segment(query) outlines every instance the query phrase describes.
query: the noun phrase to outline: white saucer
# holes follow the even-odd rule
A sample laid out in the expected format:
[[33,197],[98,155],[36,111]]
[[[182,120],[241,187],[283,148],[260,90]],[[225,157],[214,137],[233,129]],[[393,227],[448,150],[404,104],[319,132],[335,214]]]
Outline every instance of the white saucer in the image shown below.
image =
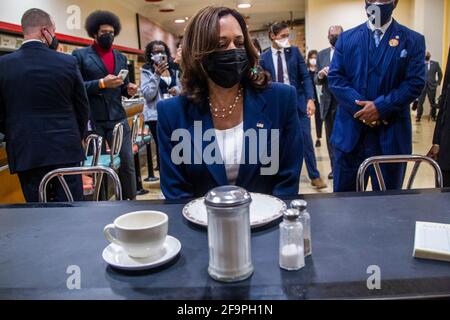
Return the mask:
[[133,258],[127,255],[121,246],[115,244],[111,244],[104,249],[102,256],[105,262],[115,268],[123,270],[145,270],[155,268],[163,265],[167,263],[177,256],[181,249],[181,244],[178,239],[171,236],[167,236],[163,248],[163,255],[155,258],[154,257],[148,258]]

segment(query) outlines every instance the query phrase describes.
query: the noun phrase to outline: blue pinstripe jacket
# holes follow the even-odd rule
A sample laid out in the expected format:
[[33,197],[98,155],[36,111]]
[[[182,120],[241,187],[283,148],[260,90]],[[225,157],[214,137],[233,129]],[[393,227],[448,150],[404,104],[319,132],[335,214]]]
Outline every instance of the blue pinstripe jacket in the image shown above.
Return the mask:
[[[370,37],[367,24],[363,24],[342,34],[338,41],[328,77],[329,87],[339,103],[331,143],[339,149],[345,152],[352,152],[358,142],[364,124],[354,118],[354,114],[361,109],[355,104],[355,100],[363,101],[368,100],[374,101],[382,120],[386,120],[388,124],[380,127],[380,143],[383,154],[410,154],[412,150],[412,132],[409,106],[421,93],[425,85],[426,73],[424,60],[425,54],[425,40],[423,36],[399,24],[394,20],[382,40],[380,48],[375,56],[371,57],[376,62],[374,67],[369,68],[369,45]],[[373,88],[376,86],[377,97],[368,98],[369,88]],[[377,73],[375,77],[368,77],[373,72]]]

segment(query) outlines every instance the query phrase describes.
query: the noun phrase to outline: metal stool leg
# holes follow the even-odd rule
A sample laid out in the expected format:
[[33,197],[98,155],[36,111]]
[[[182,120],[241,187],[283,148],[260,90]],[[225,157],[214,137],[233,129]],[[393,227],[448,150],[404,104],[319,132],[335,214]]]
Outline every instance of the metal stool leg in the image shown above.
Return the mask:
[[159,181],[159,178],[155,177],[154,173],[153,164],[153,160],[151,147],[151,143],[147,143],[146,145],[147,157],[148,179],[147,177],[144,181],[147,182],[154,182]]

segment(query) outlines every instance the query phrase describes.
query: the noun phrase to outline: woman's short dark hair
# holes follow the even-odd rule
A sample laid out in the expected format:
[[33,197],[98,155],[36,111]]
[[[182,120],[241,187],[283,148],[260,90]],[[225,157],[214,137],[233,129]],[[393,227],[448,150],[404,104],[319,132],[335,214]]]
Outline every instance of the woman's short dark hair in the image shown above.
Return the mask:
[[218,50],[220,42],[220,19],[228,15],[233,16],[238,22],[242,30],[244,37],[244,47],[247,53],[249,63],[249,67],[246,71],[241,82],[243,86],[250,86],[256,89],[263,89],[267,87],[270,81],[270,75],[259,66],[259,56],[256,49],[252,43],[251,38],[245,20],[240,13],[233,9],[224,7],[217,7],[209,6],[199,11],[189,22],[183,40],[182,60],[181,67],[183,71],[181,79],[183,90],[188,99],[196,103],[204,101],[208,95],[208,76],[203,67],[203,64],[208,55]]
[[107,11],[98,10],[90,14],[87,18],[85,24],[85,28],[88,34],[93,39],[100,29],[100,26],[105,25],[111,25],[114,29],[114,35],[117,36],[120,34],[122,28],[121,25],[120,20],[118,16],[111,12]]
[[164,46],[166,53],[168,57],[168,61],[172,60],[171,59],[171,52],[168,46],[165,42],[158,40],[154,40],[147,44],[145,51],[145,55],[146,63],[150,65],[153,64],[152,56],[153,48],[158,45]]
[[317,55],[316,56],[318,55],[318,51],[316,50],[310,50],[308,53],[306,61],[308,69],[311,65],[310,66],[310,62],[309,62],[313,55]]
[[289,26],[287,23],[281,22],[277,22],[273,24],[272,24],[269,29],[269,34],[272,34],[276,36],[283,30],[287,28],[289,28]]
[[259,52],[260,53],[262,53],[262,48],[258,39],[257,38],[253,38],[252,41],[252,42],[255,47]]

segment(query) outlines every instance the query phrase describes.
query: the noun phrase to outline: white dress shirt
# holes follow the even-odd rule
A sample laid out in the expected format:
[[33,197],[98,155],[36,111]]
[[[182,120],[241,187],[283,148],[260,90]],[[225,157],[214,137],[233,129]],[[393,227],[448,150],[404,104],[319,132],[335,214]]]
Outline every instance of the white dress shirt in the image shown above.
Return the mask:
[[393,18],[391,18],[389,22],[388,21],[385,25],[381,26],[383,27],[377,28],[369,19],[367,23],[369,29],[373,32],[378,29],[381,30],[382,34],[382,35],[380,39],[381,41],[389,28],[393,21]]
[[242,155],[242,151],[244,138],[244,127],[242,121],[238,126],[229,129],[223,130],[215,130],[216,137],[221,154],[225,167],[227,177],[230,185],[235,185],[238,177]]
[[22,43],[22,45],[23,45],[30,42],[35,42],[44,43],[40,40],[36,39],[29,39],[31,40],[27,40]]
[[281,50],[276,49],[273,47],[271,47],[273,60],[275,72],[275,79],[273,79],[275,82],[278,78],[278,51],[282,52],[281,53],[281,57],[283,66],[284,84],[286,84],[290,85],[289,75],[287,67],[286,57],[285,54],[284,49],[279,49]]

